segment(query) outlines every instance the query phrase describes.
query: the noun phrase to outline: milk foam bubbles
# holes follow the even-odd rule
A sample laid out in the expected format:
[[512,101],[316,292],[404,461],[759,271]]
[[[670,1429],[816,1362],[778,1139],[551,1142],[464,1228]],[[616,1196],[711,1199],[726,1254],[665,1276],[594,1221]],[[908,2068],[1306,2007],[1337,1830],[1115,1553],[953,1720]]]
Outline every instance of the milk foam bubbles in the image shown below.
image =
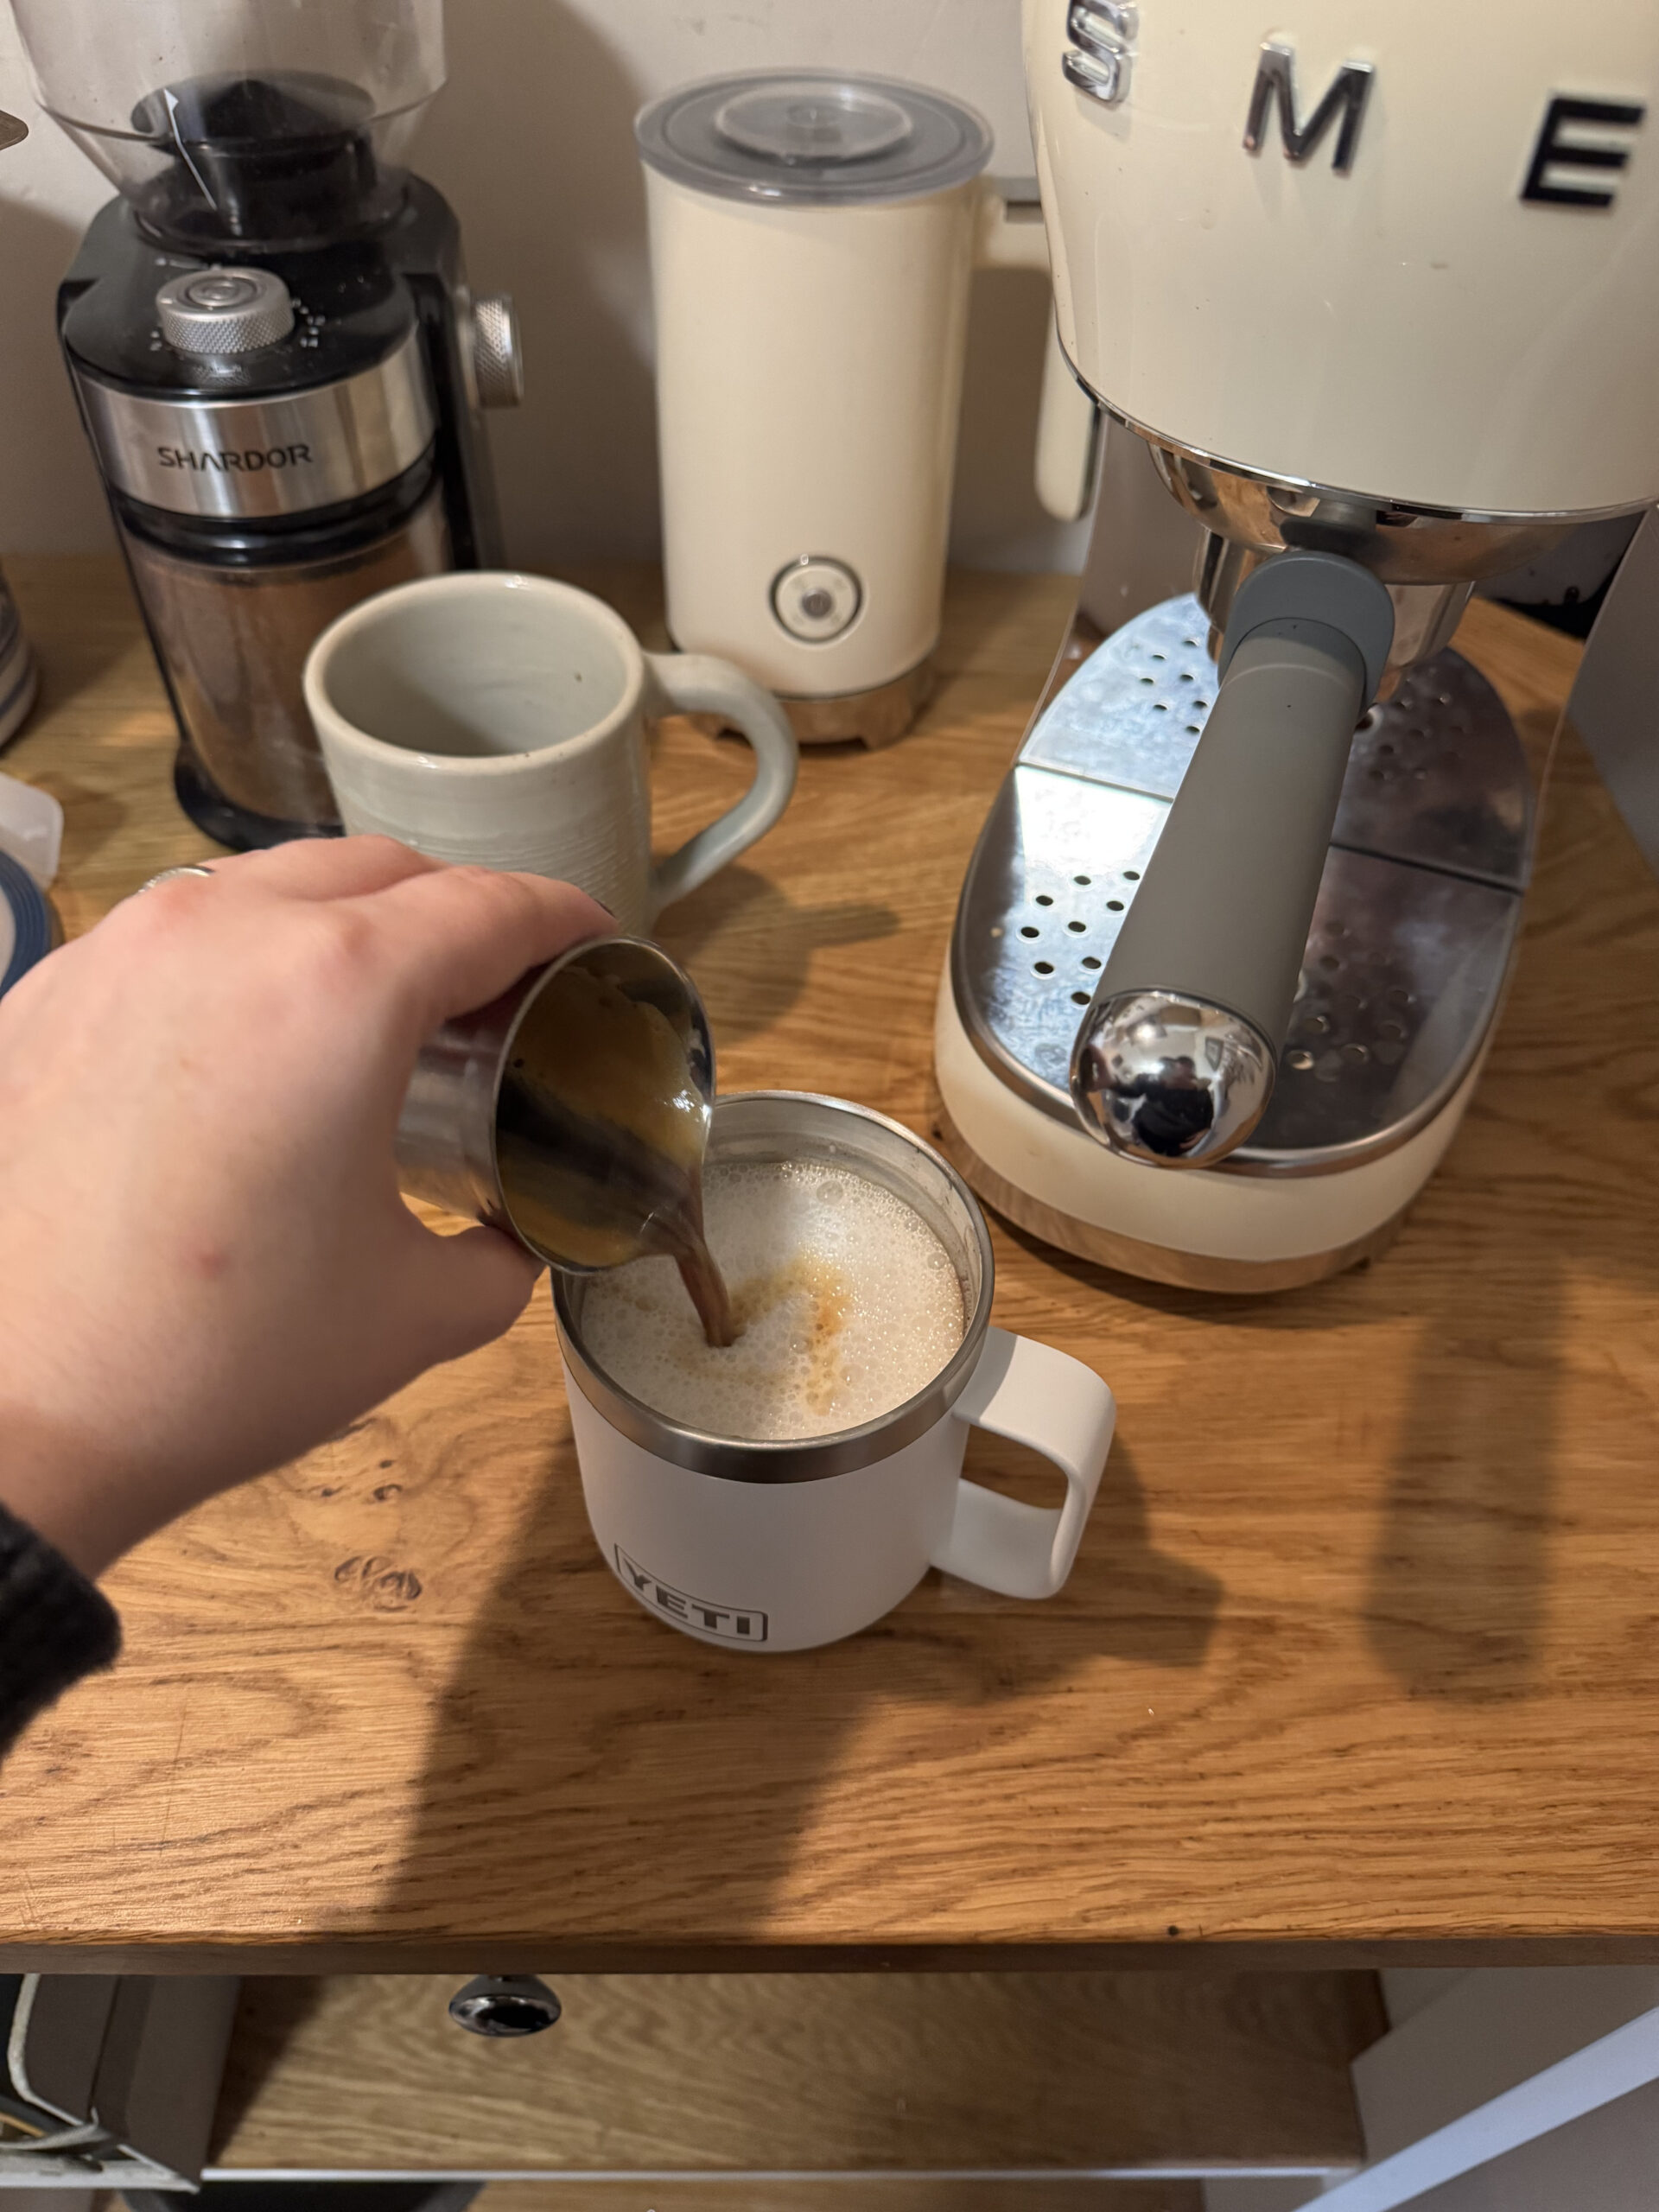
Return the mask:
[[704,1176],[704,1223],[709,1247],[725,1275],[742,1332],[729,1348],[707,1345],[672,1261],[648,1257],[594,1279],[587,1292],[579,1333],[590,1357],[623,1389],[671,1420],[705,1433],[750,1440],[804,1439],[856,1427],[900,1405],[934,1379],[962,1344],[965,1324],[961,1284],[944,1247],[916,1212],[894,1193],[834,1165],[803,1162],[711,1164]]

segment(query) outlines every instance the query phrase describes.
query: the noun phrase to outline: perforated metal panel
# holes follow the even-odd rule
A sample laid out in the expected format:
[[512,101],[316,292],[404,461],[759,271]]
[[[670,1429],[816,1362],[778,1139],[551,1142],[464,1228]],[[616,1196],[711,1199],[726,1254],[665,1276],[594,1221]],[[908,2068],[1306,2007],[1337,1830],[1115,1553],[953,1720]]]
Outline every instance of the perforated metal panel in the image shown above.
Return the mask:
[[[1460,656],[1446,652],[1409,676],[1395,698],[1371,710],[1355,741],[1274,1101],[1253,1141],[1226,1165],[1236,1172],[1316,1172],[1392,1146],[1427,1119],[1467,1072],[1500,1000],[1529,862],[1534,810],[1530,778],[1511,721],[1490,685]],[[1208,715],[1217,681],[1198,601],[1187,596],[1162,603],[1113,633],[1042,713],[998,795],[964,883],[951,953],[958,1011],[983,1058],[1014,1089],[1063,1120],[1073,1116],[1065,1084],[1072,1039]]]

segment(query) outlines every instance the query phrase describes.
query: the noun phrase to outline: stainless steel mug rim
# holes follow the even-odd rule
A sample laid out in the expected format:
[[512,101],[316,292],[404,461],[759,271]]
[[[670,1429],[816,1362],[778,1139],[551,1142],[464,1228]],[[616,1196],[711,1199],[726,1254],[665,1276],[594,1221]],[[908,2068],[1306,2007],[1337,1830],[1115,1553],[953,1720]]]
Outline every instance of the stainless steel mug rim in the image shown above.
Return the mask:
[[[621,1435],[658,1458],[713,1478],[760,1484],[802,1483],[844,1474],[885,1459],[927,1433],[954,1406],[975,1369],[988,1325],[995,1286],[995,1260],[984,1215],[971,1191],[950,1162],[906,1126],[868,1107],[824,1094],[783,1090],[735,1092],[715,1100],[708,1157],[714,1157],[722,1109],[756,1103],[804,1106],[884,1131],[928,1162],[963,1207],[978,1265],[978,1287],[957,1351],[922,1389],[895,1408],[854,1427],[817,1437],[775,1440],[732,1438],[700,1431],[673,1421],[626,1391],[588,1353],[579,1339],[579,1306],[588,1275],[551,1269],[552,1296],[568,1379]],[[914,1207],[913,1193],[894,1192]]]

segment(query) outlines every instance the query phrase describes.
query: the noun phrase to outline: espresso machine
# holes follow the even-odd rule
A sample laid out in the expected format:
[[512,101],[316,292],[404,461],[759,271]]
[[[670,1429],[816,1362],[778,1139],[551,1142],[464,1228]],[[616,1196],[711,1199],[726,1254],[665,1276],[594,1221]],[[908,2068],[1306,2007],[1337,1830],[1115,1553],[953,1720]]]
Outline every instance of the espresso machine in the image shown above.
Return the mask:
[[1103,490],[1077,623],[968,869],[937,1013],[936,1055],[944,1147],[982,1196],[1033,1234],[1121,1270],[1203,1288],[1263,1291],[1313,1281],[1382,1249],[1449,1143],[1475,1086],[1503,995],[1532,860],[1537,780],[1499,697],[1449,642],[1474,586],[1536,556],[1584,522],[1643,509],[1659,498],[1659,15],[1595,0],[1565,17],[1540,0],[1445,9],[1427,0],[1299,0],[1272,28],[1224,0],[1026,0],[1025,61],[1061,346],[1109,419]]
[[300,690],[307,648],[334,616],[374,591],[423,575],[498,560],[495,502],[480,410],[516,401],[522,387],[511,301],[468,295],[455,217],[437,191],[399,166],[417,117],[444,80],[443,0],[13,0],[41,102],[121,192],[92,221],[58,297],[60,336],[72,380],[181,736],[174,779],[181,804],[209,836],[239,849],[339,830],[339,820]]

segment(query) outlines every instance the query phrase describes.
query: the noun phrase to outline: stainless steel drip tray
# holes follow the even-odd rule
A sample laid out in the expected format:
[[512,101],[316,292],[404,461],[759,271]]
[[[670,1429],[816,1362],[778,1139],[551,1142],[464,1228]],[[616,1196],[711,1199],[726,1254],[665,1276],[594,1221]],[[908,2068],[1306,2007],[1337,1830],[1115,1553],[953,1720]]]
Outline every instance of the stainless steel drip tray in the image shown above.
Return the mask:
[[[1215,1172],[1305,1173],[1338,1168],[1401,1143],[1438,1109],[1473,1065],[1499,1001],[1518,925],[1532,824],[1531,785],[1512,723],[1479,674],[1449,653],[1426,665],[1357,736],[1338,827],[1354,833],[1329,851],[1274,1099],[1252,1142]],[[1196,600],[1166,601],[1113,634],[1059,693],[1033,728],[988,819],[963,890],[952,947],[952,983],[958,1010],[982,1056],[1005,1083],[1059,1120],[1073,1120],[1066,1079],[1072,1041],[1203,725],[1215,683]]]
[[[1459,654],[1447,651],[1408,673],[1392,698],[1371,709],[1356,734],[1332,842],[1520,889],[1526,881],[1534,811],[1531,783],[1512,722],[1491,684]],[[1172,799],[1189,763],[1214,697],[1217,672],[1205,648],[1208,620],[1195,596],[1164,601],[1116,631],[1085,662],[1037,721],[1020,752],[1021,761],[1062,769],[1122,789]]]

